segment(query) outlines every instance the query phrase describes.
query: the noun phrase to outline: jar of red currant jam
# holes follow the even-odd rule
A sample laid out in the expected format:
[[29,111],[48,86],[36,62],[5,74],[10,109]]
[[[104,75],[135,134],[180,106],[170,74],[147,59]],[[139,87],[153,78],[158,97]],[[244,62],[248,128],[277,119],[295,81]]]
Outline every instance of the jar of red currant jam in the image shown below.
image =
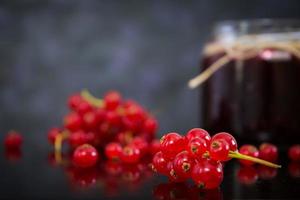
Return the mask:
[[206,128],[213,133],[221,131],[227,131],[232,133],[242,141],[256,143],[265,142],[273,142],[277,144],[289,144],[299,142],[300,134],[300,21],[294,20],[254,20],[250,21],[235,21],[221,22],[215,26],[213,34],[213,39],[205,45],[204,49],[200,75],[190,81],[190,87],[198,87],[202,93],[200,98],[202,127]]

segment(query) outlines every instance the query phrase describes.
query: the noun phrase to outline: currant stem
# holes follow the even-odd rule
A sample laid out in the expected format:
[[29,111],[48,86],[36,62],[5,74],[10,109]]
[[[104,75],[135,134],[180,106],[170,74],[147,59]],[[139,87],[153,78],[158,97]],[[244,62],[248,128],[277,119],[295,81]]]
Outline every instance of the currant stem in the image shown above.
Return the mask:
[[54,144],[55,155],[55,159],[57,163],[61,163],[62,161],[62,154],[61,156],[62,150],[61,151],[62,147],[62,144],[63,140],[69,137],[69,133],[68,131],[64,131],[62,132],[56,136]]
[[87,89],[83,89],[81,93],[81,95],[83,98],[94,106],[97,107],[101,107],[105,104],[104,103],[102,99],[99,99],[92,95]]
[[257,163],[270,167],[275,168],[281,168],[281,165],[278,165],[261,159],[257,158],[242,154],[236,151],[230,151],[228,155],[229,156],[227,157],[240,159],[247,160]]

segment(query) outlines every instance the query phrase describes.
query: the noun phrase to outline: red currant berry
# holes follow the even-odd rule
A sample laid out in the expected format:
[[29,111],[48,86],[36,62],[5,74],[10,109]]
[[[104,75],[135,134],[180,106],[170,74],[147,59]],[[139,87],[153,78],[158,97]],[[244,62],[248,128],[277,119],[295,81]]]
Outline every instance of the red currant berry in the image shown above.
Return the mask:
[[222,164],[219,162],[214,161],[205,159],[198,163],[194,165],[192,172],[192,178],[193,180],[199,188],[206,189],[213,189],[219,187],[223,179],[223,171]]
[[61,133],[61,130],[58,128],[51,128],[48,133],[48,140],[50,144],[54,144],[55,142],[56,137]]
[[121,154],[121,161],[125,163],[136,163],[140,160],[141,156],[141,152],[140,151],[136,146],[132,145],[127,145],[127,146],[123,148],[123,150]]
[[21,144],[22,146],[23,140],[23,139],[21,135],[16,131],[9,131],[6,136],[4,140],[4,144],[6,148],[20,148]]
[[150,151],[152,155],[153,155],[159,151],[160,151],[160,141],[156,139],[152,140],[152,141],[150,145]]
[[186,143],[185,138],[182,137],[182,136],[177,133],[173,132],[172,132],[165,135],[161,138],[161,150],[165,157],[169,159],[173,158],[180,152],[185,149]]
[[294,145],[289,148],[288,154],[289,158],[293,161],[300,161],[300,145],[298,144],[296,145]]
[[230,148],[229,147],[230,151],[236,151],[237,149],[237,143],[235,139],[231,134],[225,132],[221,132],[219,133],[218,133],[212,137],[212,140],[219,139],[223,139],[229,144]]
[[229,148],[230,148],[228,142],[223,139],[213,139],[211,142],[209,149],[209,152],[210,158],[216,161],[224,161],[228,160]]
[[117,159],[119,159],[122,152],[122,148],[121,144],[114,142],[107,144],[105,148],[105,154],[107,158],[112,160]]
[[73,154],[73,161],[76,166],[84,168],[91,167],[95,165],[97,163],[98,159],[98,153],[96,149],[91,145],[87,144],[84,144],[76,148]]
[[248,185],[254,184],[257,180],[258,179],[258,175],[254,167],[252,166],[243,166],[238,170],[237,175],[237,177],[240,183]]
[[97,128],[98,124],[98,120],[95,112],[94,111],[90,111],[83,114],[82,119],[84,125],[86,129],[91,130],[95,130]]
[[193,139],[194,138],[200,138],[204,139],[207,143],[208,145],[210,142],[211,138],[209,134],[206,130],[199,128],[194,128],[190,130],[186,135],[186,137],[189,141]]
[[168,173],[168,167],[167,169],[168,162],[164,157],[161,151],[157,152],[154,156],[152,160],[152,170],[165,175],[168,175],[169,171]]
[[125,111],[125,116],[129,118],[128,119],[136,122],[140,122],[144,120],[146,116],[145,115],[144,111],[143,110],[140,106],[132,104],[132,105],[126,108]]
[[259,157],[264,160],[270,161],[271,162],[275,162],[277,160],[278,156],[278,150],[276,146],[272,144],[268,143],[264,143],[260,145],[259,150]]
[[150,117],[146,119],[144,123],[143,131],[150,134],[155,134],[155,132],[156,132],[158,128],[158,124],[156,120],[154,118]]
[[183,151],[176,155],[176,156],[173,161],[173,168],[177,176],[184,177],[184,178],[188,178],[191,176],[191,172],[194,164],[194,160],[187,151]]
[[78,131],[71,133],[69,137],[69,143],[73,148],[84,144],[87,143],[87,137],[85,132],[81,131]]
[[205,139],[199,137],[195,137],[195,138],[189,140],[187,147],[188,152],[194,157],[194,158],[199,159],[203,158],[205,152],[206,153],[208,150],[208,146],[206,140],[203,140]]
[[131,142],[131,144],[137,147],[140,151],[142,155],[146,154],[148,151],[148,146],[149,148],[147,141],[140,137],[135,137]]
[[72,131],[76,131],[82,128],[82,120],[80,116],[76,113],[71,113],[67,115],[64,118],[64,125],[68,130]]
[[119,126],[121,122],[121,119],[118,113],[114,111],[107,111],[106,114],[106,120],[108,124],[114,127]]
[[88,112],[92,111],[93,108],[91,104],[88,102],[84,100],[82,100],[78,105],[76,109],[76,113],[77,111],[79,115],[80,114],[81,116]]
[[[239,152],[240,153],[244,155],[245,155],[257,158],[259,157],[259,152],[257,148],[255,146],[251,145],[244,145],[240,147]],[[248,165],[249,166],[254,164],[254,162],[246,160],[240,159],[239,158],[239,162],[245,165]]]
[[110,91],[106,93],[104,97],[105,107],[108,110],[114,110],[120,105],[121,101],[121,97],[120,93],[119,93],[116,91]]
[[171,161],[169,161],[167,165],[168,173],[167,175],[170,182],[178,183],[179,182],[184,182],[187,178],[183,176],[180,176],[180,174],[177,174],[174,169],[174,163]]
[[80,94],[75,94],[71,96],[70,96],[68,100],[68,105],[71,110],[76,110],[78,106],[83,100],[83,99]]

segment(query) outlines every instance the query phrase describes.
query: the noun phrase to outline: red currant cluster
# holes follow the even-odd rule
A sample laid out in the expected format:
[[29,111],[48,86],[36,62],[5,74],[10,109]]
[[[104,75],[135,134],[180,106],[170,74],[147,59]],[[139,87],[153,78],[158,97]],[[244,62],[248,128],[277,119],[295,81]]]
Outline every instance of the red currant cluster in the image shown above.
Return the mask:
[[222,162],[228,161],[232,158],[236,158],[258,163],[271,167],[278,168],[280,166],[261,159],[239,153],[237,149],[237,143],[234,137],[228,133],[224,132],[218,133],[211,138],[208,132],[203,129],[195,128],[189,131],[186,136],[182,136],[177,133],[169,133],[163,136],[160,141],[160,151],[155,154],[153,158],[152,165],[153,170],[164,175],[168,176],[169,180],[173,182],[182,182],[189,178],[191,178],[200,188],[209,189],[217,188],[221,183],[223,179],[223,166]]
[[97,161],[98,153],[96,149],[105,149],[106,156],[111,159],[120,158],[123,162],[130,163],[136,162],[144,155],[148,153],[151,145],[155,146],[154,140],[158,125],[156,119],[152,116],[139,104],[131,100],[124,100],[120,94],[115,91],[111,91],[105,94],[103,99],[96,98],[86,91],[81,92],[83,93],[72,95],[67,102],[71,112],[64,117],[64,128],[52,128],[48,134],[48,139],[50,143],[54,145],[57,152],[61,151],[62,140],[67,140],[72,148],[79,148],[74,151],[74,160],[79,166],[86,167],[94,165]]

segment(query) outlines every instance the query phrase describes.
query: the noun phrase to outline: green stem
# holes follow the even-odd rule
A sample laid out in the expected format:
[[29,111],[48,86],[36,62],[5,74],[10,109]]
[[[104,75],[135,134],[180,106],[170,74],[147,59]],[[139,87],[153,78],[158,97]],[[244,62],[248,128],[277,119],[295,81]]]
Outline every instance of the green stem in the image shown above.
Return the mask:
[[228,156],[231,158],[234,158],[246,160],[261,164],[269,167],[276,168],[281,168],[281,165],[278,165],[261,159],[245,155],[240,153],[236,151],[230,151]]
[[62,144],[63,140],[69,137],[69,133],[68,131],[64,131],[62,132],[56,136],[54,144],[55,155],[55,159],[57,163],[61,163],[62,161]]
[[93,96],[87,89],[83,89],[81,93],[81,95],[83,98],[94,106],[97,107],[102,107],[104,103],[102,99],[99,99]]

